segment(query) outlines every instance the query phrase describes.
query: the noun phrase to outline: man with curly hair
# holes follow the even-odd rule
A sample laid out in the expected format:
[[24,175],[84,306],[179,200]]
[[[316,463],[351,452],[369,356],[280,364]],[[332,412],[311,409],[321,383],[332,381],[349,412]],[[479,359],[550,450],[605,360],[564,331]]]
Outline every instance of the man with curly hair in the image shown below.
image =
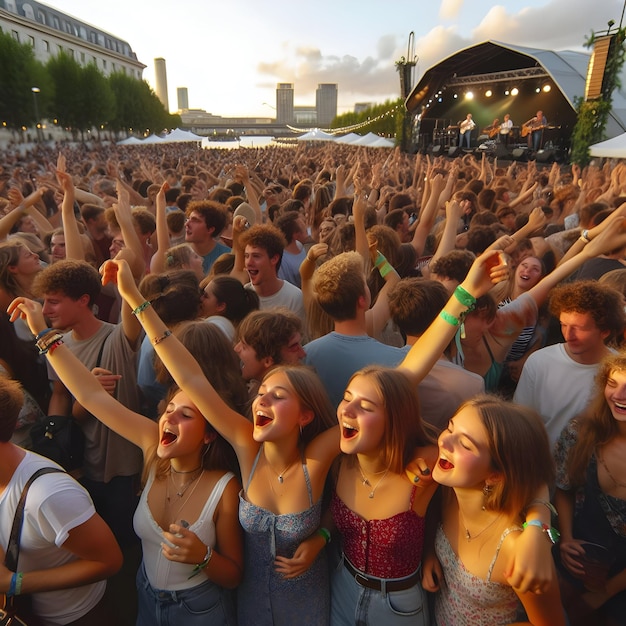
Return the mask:
[[513,400],[534,409],[543,417],[552,447],[569,420],[584,411],[592,393],[594,380],[600,361],[612,352],[608,344],[625,330],[626,320],[622,295],[614,289],[593,281],[578,281],[555,288],[549,301],[550,313],[559,319],[565,342],[549,346],[534,353],[526,360]]

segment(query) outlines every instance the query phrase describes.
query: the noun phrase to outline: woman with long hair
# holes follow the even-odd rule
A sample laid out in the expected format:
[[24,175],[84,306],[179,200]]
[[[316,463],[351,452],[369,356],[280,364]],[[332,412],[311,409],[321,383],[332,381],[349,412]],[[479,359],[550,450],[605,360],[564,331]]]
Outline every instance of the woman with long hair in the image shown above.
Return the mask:
[[[40,305],[32,300],[17,298],[10,307],[11,320],[25,317],[33,334],[38,336],[40,349],[47,355],[56,372],[78,402],[115,432],[139,447],[143,452],[145,485],[134,519],[134,527],[142,542],[143,560],[137,575],[137,586],[139,603],[138,626],[193,624],[236,624],[229,590],[238,586],[242,576],[243,550],[241,532],[237,519],[237,496],[239,486],[234,473],[238,470],[229,461],[229,446],[211,427],[187,394],[174,388],[170,394],[166,409],[157,422],[150,420],[119,403],[63,344],[62,336],[47,328]],[[133,286],[134,281],[126,265]]]
[[622,624],[626,611],[626,478],[626,356],[623,352],[608,357],[601,363],[596,378],[596,392],[585,413],[573,419],[563,431],[555,449],[557,472],[555,503],[559,516],[561,539],[558,562],[563,593],[566,598],[571,623]]
[[[486,395],[478,396],[462,405],[438,438],[439,457],[433,469],[433,480],[446,487],[442,495],[441,522],[437,530],[435,545],[436,560],[431,553],[425,560],[423,584],[427,590],[438,593],[435,605],[435,622],[438,626],[482,624],[486,626],[514,623],[533,624],[537,626],[557,626],[565,623],[555,576],[543,595],[513,588],[507,580],[507,561],[519,548],[523,527],[538,526],[552,539],[552,530],[538,521],[523,524],[522,512],[542,486],[552,482],[554,471],[547,435],[540,417],[527,408]],[[518,621],[519,600],[526,612],[528,621]]]

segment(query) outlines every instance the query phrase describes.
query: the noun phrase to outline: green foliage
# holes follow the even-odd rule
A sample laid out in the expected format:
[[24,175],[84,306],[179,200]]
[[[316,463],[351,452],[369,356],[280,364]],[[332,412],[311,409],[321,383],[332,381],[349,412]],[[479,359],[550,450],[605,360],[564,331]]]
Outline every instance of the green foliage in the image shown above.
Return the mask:
[[[596,100],[585,101],[581,98],[575,102],[578,118],[572,134],[570,160],[582,166],[587,165],[590,161],[589,146],[604,139],[604,133],[606,125],[612,106],[612,98],[614,90],[621,87],[619,77],[626,58],[625,42],[626,38],[626,28],[619,28],[612,36],[612,40],[609,48],[603,80],[601,97]],[[590,47],[596,42],[596,36],[593,32],[585,43],[586,47]]]
[[[6,122],[8,128],[16,129],[31,125],[36,121],[34,99],[32,87],[39,87],[42,93],[51,93],[50,82],[46,77],[41,66],[35,59],[32,48],[27,44],[21,44],[16,41],[8,34],[0,32],[0,122]],[[40,116],[43,116],[45,109],[45,100],[39,95],[38,105]]]
[[[169,114],[146,82],[134,79],[122,73],[113,74],[107,78],[93,64],[82,66],[65,52],[61,52],[44,65],[36,60],[31,45],[18,43],[13,37],[0,31],[0,123],[5,122],[10,129],[19,129],[23,126],[31,126],[45,118],[57,120],[60,125],[76,133],[106,127],[115,130],[131,129],[141,132],[159,132],[182,125],[180,116]],[[31,87],[39,87],[40,92],[34,95]],[[35,98],[37,99],[38,119],[35,113]]]
[[[373,106],[360,113],[349,112],[336,117],[331,124],[331,128],[336,129],[341,128],[350,129],[345,132],[352,131],[362,133],[372,132],[378,134],[398,138],[402,137],[403,104],[402,99],[394,101],[386,101],[385,103]],[[354,126],[361,126],[353,130]]]

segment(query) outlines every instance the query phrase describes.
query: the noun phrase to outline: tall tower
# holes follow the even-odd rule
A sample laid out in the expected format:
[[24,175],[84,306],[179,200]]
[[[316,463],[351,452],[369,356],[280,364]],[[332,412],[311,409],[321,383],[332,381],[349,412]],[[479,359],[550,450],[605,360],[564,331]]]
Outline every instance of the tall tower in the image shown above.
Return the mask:
[[187,110],[189,109],[188,90],[186,87],[177,87],[177,102],[179,111]]
[[276,109],[277,123],[284,124],[292,124],[294,120],[294,85],[291,83],[278,83],[276,91]]
[[166,62],[164,58],[159,57],[154,59],[155,67],[156,94],[167,111],[169,112],[168,90],[167,83]]
[[319,84],[316,93],[316,101],[317,121],[318,127],[329,127],[337,113],[338,84]]

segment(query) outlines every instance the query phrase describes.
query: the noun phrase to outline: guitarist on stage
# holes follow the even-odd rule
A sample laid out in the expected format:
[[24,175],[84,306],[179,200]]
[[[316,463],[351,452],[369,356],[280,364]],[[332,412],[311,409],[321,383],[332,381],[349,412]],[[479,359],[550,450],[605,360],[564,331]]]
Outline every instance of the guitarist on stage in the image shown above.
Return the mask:
[[509,137],[512,131],[513,123],[508,112],[504,117],[503,122],[499,125],[499,129],[498,131],[500,143],[507,146]]
[[493,139],[497,134],[499,130],[500,123],[498,118],[495,118],[493,122],[488,126],[483,129],[483,133],[488,135],[489,139]]
[[528,145],[533,151],[537,152],[541,147],[543,135],[543,130],[547,127],[548,123],[546,118],[541,110],[538,110],[535,116],[529,120],[523,125],[522,132],[523,137],[528,136]]
[[475,127],[476,125],[472,118],[472,114],[468,113],[465,120],[460,123],[460,145],[462,146],[466,144],[468,150],[471,146],[471,132]]

